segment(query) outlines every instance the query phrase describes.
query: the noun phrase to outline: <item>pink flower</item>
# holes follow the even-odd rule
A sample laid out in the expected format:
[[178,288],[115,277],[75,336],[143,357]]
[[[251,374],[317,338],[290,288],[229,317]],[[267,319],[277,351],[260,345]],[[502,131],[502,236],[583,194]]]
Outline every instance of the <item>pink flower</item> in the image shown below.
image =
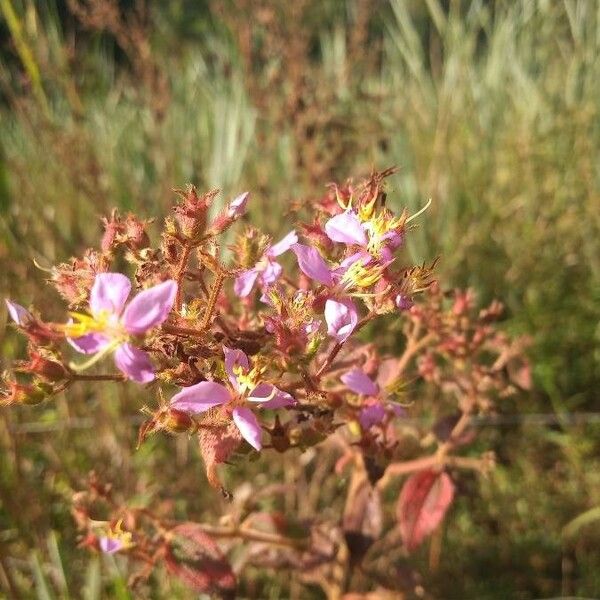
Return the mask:
[[113,528],[108,531],[107,535],[100,537],[98,540],[101,551],[107,554],[113,554],[123,550],[131,549],[134,545],[131,532],[123,530],[122,525],[122,519],[120,519]]
[[326,301],[324,314],[327,325],[328,334],[340,343],[344,342],[354,330],[358,322],[358,310],[350,297],[343,293],[343,286],[336,290],[336,283],[341,282],[345,273],[356,261],[360,260],[361,256],[355,256],[348,260],[343,262],[338,270],[331,270],[318,251],[314,248],[301,244],[294,244],[291,248],[297,258],[299,267],[305,275],[331,289],[330,296]]
[[355,368],[341,376],[341,380],[350,390],[359,395],[366,397],[359,415],[359,421],[363,429],[368,429],[374,425],[381,423],[385,417],[388,408],[396,416],[401,416],[405,413],[400,406],[390,402],[386,403],[381,400],[379,387],[361,368]]
[[257,381],[260,373],[257,369],[251,369],[249,359],[243,351],[223,346],[224,363],[230,386],[212,381],[205,381],[183,389],[172,397],[169,405],[174,409],[193,414],[199,414],[217,406],[227,405],[231,410],[231,416],[244,439],[258,451],[262,448],[261,438],[262,430],[253,412],[246,402],[252,403],[261,408],[273,409],[287,407],[295,404],[294,397],[271,384]]
[[240,297],[245,297],[249,295],[257,281],[261,289],[263,289],[274,283],[280,276],[282,272],[282,266],[274,259],[289,250],[291,246],[297,243],[298,239],[295,231],[292,231],[277,243],[267,248],[263,255],[254,267],[243,272],[236,278],[234,285],[234,292]]
[[119,273],[102,273],[97,275],[91,290],[89,307],[91,315],[73,314],[79,322],[66,325],[65,329],[69,336],[68,340],[75,349],[84,354],[104,354],[114,350],[115,364],[127,377],[141,383],[146,383],[154,380],[154,370],[148,354],[130,343],[131,337],[142,335],[166,320],[173,306],[177,290],[177,283],[171,279],[138,293],[126,306],[132,285],[127,277]]

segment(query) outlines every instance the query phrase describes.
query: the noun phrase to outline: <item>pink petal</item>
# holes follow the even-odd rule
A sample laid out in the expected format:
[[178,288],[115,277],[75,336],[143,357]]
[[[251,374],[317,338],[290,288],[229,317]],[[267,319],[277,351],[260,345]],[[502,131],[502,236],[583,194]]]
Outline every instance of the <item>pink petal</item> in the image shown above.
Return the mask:
[[115,353],[114,358],[117,368],[129,378],[139,383],[148,383],[154,380],[155,376],[153,366],[147,353],[128,343],[124,343],[118,347]]
[[120,315],[131,290],[131,284],[129,278],[120,273],[100,273],[96,275],[90,294],[90,310],[93,315],[97,315],[102,312],[107,312],[111,314]]
[[360,260],[364,266],[373,260],[372,256],[368,253],[364,251],[359,251],[347,257],[340,263],[338,267],[334,269],[333,273],[336,283],[340,280],[346,271],[354,264]]
[[246,211],[246,206],[248,202],[250,196],[250,192],[244,192],[238,196],[233,200],[229,204],[227,210],[227,215],[231,218],[237,219],[243,215]]
[[385,417],[385,408],[380,402],[367,406],[360,411],[359,417],[359,421],[363,429],[368,429],[374,425],[381,423]]
[[349,299],[338,300],[328,299],[325,304],[324,316],[328,327],[328,334],[339,342],[345,341],[355,328],[358,322],[358,312],[354,303]]
[[238,349],[231,349],[227,346],[223,346],[225,369],[229,379],[234,388],[238,391],[239,385],[234,369],[236,367],[241,367],[244,372],[249,371],[249,360],[246,354],[242,351]]
[[288,407],[293,405],[297,402],[289,393],[285,392],[270,384],[262,383],[255,387],[247,399],[247,400],[260,403],[262,408],[274,409]]
[[258,451],[260,451],[262,447],[261,439],[262,431],[256,417],[250,409],[246,407],[236,407],[233,411],[232,417],[242,436],[248,443]]
[[314,248],[300,244],[294,244],[291,248],[296,255],[299,267],[305,275],[325,285],[329,286],[333,284],[332,274],[327,264],[318,251]]
[[252,290],[255,284],[257,278],[259,274],[256,268],[252,268],[243,272],[235,279],[234,286],[234,291],[237,296],[242,298],[248,296]]
[[260,282],[262,286],[267,286],[275,282],[280,276],[283,270],[280,264],[274,261],[269,261],[265,268],[262,272],[260,276]]
[[358,394],[374,396],[378,394],[379,390],[378,386],[359,368],[355,368],[341,376],[342,382],[352,391]]
[[386,244],[390,249],[394,250],[398,248],[403,244],[404,240],[404,235],[396,231],[389,231],[384,237]]
[[91,333],[75,338],[67,338],[67,342],[77,351],[84,354],[94,354],[102,350],[106,345],[110,343],[110,339],[105,335],[98,333]]
[[339,242],[347,244],[355,244],[363,246],[367,246],[368,239],[365,231],[357,215],[352,211],[348,211],[335,216],[328,220],[325,226],[325,231],[330,239],[335,242]]
[[298,243],[298,237],[294,229],[278,242],[272,246],[270,248],[267,252],[268,255],[274,257],[278,256],[290,249],[292,245]]
[[22,306],[8,299],[5,299],[6,306],[9,314],[13,321],[18,325],[24,325],[28,321],[33,319],[33,317],[29,311]]
[[113,554],[117,552],[122,549],[124,545],[122,541],[118,539],[106,537],[99,537],[99,544],[101,551],[107,554]]
[[122,322],[126,330],[132,334],[142,334],[154,327],[164,322],[167,318],[172,308],[175,301],[177,290],[177,283],[173,280],[168,280],[141,292],[134,297],[128,305],[123,313]]
[[231,400],[231,395],[228,389],[224,386],[218,383],[210,381],[204,381],[192,386],[186,387],[172,397],[170,401],[170,406],[182,411],[194,414],[202,413],[209,409],[226,403]]

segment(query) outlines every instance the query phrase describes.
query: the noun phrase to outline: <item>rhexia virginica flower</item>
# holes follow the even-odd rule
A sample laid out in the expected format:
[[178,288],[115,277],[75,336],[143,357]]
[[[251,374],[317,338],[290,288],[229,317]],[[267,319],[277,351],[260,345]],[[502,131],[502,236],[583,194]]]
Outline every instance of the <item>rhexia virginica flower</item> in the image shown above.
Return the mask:
[[381,423],[384,420],[388,407],[396,417],[404,414],[403,408],[391,402],[384,402],[381,398],[381,391],[378,385],[361,369],[357,367],[345,373],[340,379],[350,390],[360,396],[364,396],[363,407],[359,414],[359,421],[363,429],[368,429],[374,425]]
[[113,529],[110,529],[106,535],[98,538],[98,543],[101,551],[106,554],[114,554],[122,550],[128,549],[134,546],[131,532],[125,531],[122,528],[122,520],[119,520]]
[[350,288],[364,288],[376,283],[381,273],[381,268],[376,265],[369,265],[370,258],[358,253],[344,260],[337,269],[331,269],[316,249],[302,244],[294,244],[291,248],[297,258],[299,267],[305,275],[329,288],[324,313],[329,335],[339,342],[345,341],[358,325],[358,310],[349,293]]
[[273,409],[287,407],[295,404],[294,398],[289,394],[268,383],[257,381],[262,372],[257,368],[251,369],[249,359],[243,351],[224,347],[224,363],[230,386],[212,381],[205,381],[183,389],[171,398],[170,407],[192,414],[199,414],[218,406],[226,406],[231,412],[231,417],[245,440],[258,451],[262,448],[261,435],[262,430],[253,412],[245,403],[249,402],[254,403],[261,408]]
[[253,267],[242,272],[236,279],[234,285],[234,292],[240,297],[245,297],[249,295],[257,282],[263,292],[279,278],[283,270],[281,265],[274,259],[290,249],[299,240],[294,230],[289,233],[277,243],[267,248],[260,259]]
[[[163,323],[167,318],[175,300],[178,284],[173,280],[168,280],[139,293],[125,306],[131,290],[131,283],[127,277],[119,273],[102,273],[97,275],[91,290],[89,304],[91,316],[73,312],[73,316],[78,322],[65,325],[68,340],[75,349],[84,354],[97,354],[93,362],[111,351],[115,351],[114,359],[116,366],[129,378],[142,384],[154,380],[154,370],[148,354],[130,343],[132,337],[142,335],[151,329]],[[89,366],[91,362],[78,369]]]

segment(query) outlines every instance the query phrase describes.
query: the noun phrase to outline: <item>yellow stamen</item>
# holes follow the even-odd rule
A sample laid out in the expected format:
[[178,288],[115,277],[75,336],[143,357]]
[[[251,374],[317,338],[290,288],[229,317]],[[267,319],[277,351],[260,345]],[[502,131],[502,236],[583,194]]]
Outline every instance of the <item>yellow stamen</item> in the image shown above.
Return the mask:
[[240,393],[244,393],[253,389],[257,386],[258,382],[265,371],[267,367],[255,367],[246,373],[240,365],[233,366],[233,371],[238,383]]
[[360,288],[367,288],[372,286],[380,280],[383,272],[383,267],[379,265],[364,265],[362,260],[359,259],[349,267],[342,277],[341,282],[346,289],[353,287]]

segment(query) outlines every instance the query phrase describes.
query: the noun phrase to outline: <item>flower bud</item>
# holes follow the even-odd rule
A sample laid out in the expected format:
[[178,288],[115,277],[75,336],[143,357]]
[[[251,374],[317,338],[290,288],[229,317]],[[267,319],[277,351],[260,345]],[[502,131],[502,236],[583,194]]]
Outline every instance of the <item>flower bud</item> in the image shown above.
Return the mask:
[[414,304],[410,298],[404,294],[399,293],[396,296],[394,301],[397,308],[402,311],[410,309]]
[[163,428],[172,433],[182,433],[192,431],[195,427],[195,421],[186,413],[177,409],[169,408],[162,420]]
[[15,370],[24,373],[28,373],[36,375],[49,382],[58,382],[63,381],[69,378],[70,374],[67,368],[60,362],[44,356],[39,352],[32,349],[30,355],[28,362],[22,361]]
[[218,191],[214,190],[199,196],[195,187],[191,185],[184,190],[174,190],[182,198],[182,202],[174,209],[176,219],[184,236],[191,239],[203,232],[206,226],[206,221],[209,208]]
[[39,404],[48,398],[52,392],[52,388],[47,384],[40,382],[33,384],[20,384],[14,381],[7,381],[8,388],[3,394],[0,403],[7,405],[21,404],[24,405],[35,405]]

